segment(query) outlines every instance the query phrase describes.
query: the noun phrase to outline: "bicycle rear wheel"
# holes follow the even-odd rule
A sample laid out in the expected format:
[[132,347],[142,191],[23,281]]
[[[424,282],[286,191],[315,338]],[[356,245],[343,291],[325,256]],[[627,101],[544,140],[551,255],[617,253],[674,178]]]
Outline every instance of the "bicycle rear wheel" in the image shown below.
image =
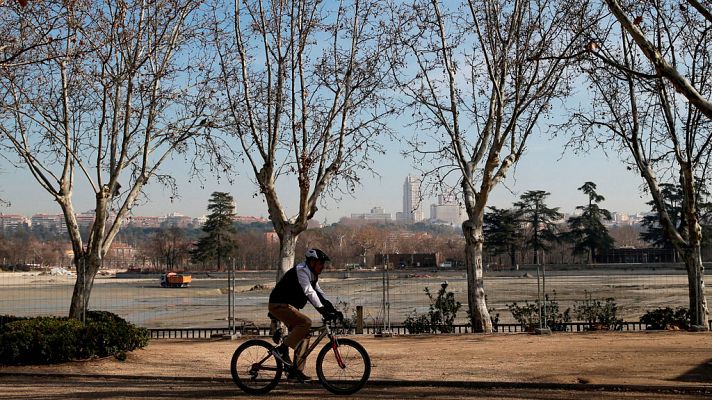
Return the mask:
[[356,392],[362,388],[370,376],[371,364],[369,355],[363,347],[355,341],[348,339],[337,339],[336,344],[328,343],[321,349],[318,355],[316,363],[316,370],[319,380],[326,389],[332,393],[341,395],[352,394]]
[[274,357],[270,352],[273,346],[264,340],[255,339],[247,341],[238,347],[234,353],[231,360],[231,372],[234,383],[244,391],[251,394],[263,394],[269,392],[278,384],[282,374],[283,368],[282,362]]

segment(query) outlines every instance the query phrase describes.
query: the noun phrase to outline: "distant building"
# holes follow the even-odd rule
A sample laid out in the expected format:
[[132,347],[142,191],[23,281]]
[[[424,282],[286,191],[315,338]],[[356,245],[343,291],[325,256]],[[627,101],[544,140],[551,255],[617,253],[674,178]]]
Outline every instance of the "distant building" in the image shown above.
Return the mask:
[[416,268],[420,267],[427,268],[436,268],[438,265],[438,261],[439,257],[437,253],[411,253],[407,254],[392,253],[388,254],[375,254],[375,265],[385,265],[386,263],[393,268]]
[[77,223],[80,228],[88,228],[92,226],[94,222],[95,217],[95,213],[93,212],[84,212],[86,213],[81,213],[76,215],[76,217]]
[[371,223],[385,223],[391,221],[391,213],[386,213],[382,207],[373,207],[369,213],[365,213],[357,214],[356,213],[352,214],[350,218],[354,220],[362,220]]
[[66,233],[67,231],[65,220],[63,215],[53,214],[34,214],[31,218],[31,225],[33,229],[42,229],[55,232],[62,233]]
[[267,243],[279,243],[279,237],[277,233],[273,231],[269,232],[266,232],[263,234],[264,238]]
[[0,214],[0,232],[16,232],[23,229],[27,228],[31,224],[30,220],[26,217],[21,215],[7,214]]
[[245,224],[258,223],[264,223],[268,222],[268,220],[264,218],[260,217],[248,216],[240,216],[236,215],[233,217],[233,221],[237,223]]
[[164,221],[164,225],[171,227],[186,228],[193,225],[193,218],[188,216],[183,215],[179,213],[171,213],[165,217]]
[[127,226],[138,228],[160,228],[163,223],[166,219],[165,217],[151,216],[129,216],[127,219]]
[[403,210],[401,214],[399,214],[400,218],[399,221],[409,223],[414,223],[422,221],[424,219],[422,209],[420,203],[420,188],[421,182],[418,178],[408,175],[405,180],[403,187]]
[[307,228],[310,229],[321,229],[322,227],[322,223],[319,221],[315,219],[309,219],[307,223]]
[[462,207],[454,196],[438,195],[438,204],[432,204],[430,207],[430,218],[432,223],[444,223],[450,225],[461,225],[463,221],[467,218],[464,207]]

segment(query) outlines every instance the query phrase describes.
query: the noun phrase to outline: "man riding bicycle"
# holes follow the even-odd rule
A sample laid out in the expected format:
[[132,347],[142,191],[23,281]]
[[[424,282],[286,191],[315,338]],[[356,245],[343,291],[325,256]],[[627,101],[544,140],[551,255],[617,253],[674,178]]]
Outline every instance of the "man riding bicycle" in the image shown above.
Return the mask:
[[306,304],[308,300],[325,319],[343,318],[342,314],[336,310],[330,301],[326,299],[325,294],[318,284],[318,277],[324,268],[325,263],[331,259],[320,249],[313,248],[306,251],[306,259],[285,273],[270,294],[268,308],[270,314],[287,326],[289,332],[278,349],[283,360],[291,363],[289,356],[289,348],[294,349],[294,367],[288,372],[288,379],[296,379],[300,381],[306,381],[312,379],[302,373],[306,362],[304,355],[309,346],[309,331],[312,324],[311,319],[300,311]]

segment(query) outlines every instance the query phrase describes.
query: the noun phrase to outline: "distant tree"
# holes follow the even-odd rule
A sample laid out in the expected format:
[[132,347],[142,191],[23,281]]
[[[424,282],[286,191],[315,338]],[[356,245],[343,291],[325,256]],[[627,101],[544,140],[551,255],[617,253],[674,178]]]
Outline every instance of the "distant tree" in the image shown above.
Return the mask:
[[485,213],[484,218],[484,225],[485,247],[489,254],[496,256],[501,254],[505,254],[509,255],[511,266],[517,265],[516,258],[517,253],[522,247],[524,236],[521,226],[521,217],[519,211],[515,209],[500,209],[493,206],[489,206],[490,212]]
[[161,228],[153,236],[150,241],[152,249],[161,260],[165,266],[167,271],[175,270],[182,262],[185,257],[189,255],[191,243],[186,238],[186,230],[174,226],[167,228]]
[[[675,249],[673,243],[665,233],[660,224],[660,220],[654,200],[646,202],[651,208],[651,212],[643,217],[641,225],[644,229],[640,233],[640,239],[655,247],[669,249]],[[684,230],[686,229],[682,211],[683,196],[680,184],[674,184],[662,183],[660,187],[661,194],[671,221],[678,230]],[[698,192],[699,199],[697,206],[699,217],[699,222],[701,226],[703,235],[701,245],[703,247],[709,247],[712,243],[712,199],[709,192],[705,187],[699,187]]]
[[206,221],[202,229],[207,235],[199,239],[195,247],[191,252],[193,263],[203,263],[216,262],[217,270],[223,270],[224,261],[231,257],[235,256],[237,249],[237,243],[235,239],[235,231],[233,220],[235,207],[233,198],[229,193],[221,192],[214,192],[209,200],[208,209],[209,213]]
[[[656,205],[654,199],[645,203],[651,206],[651,212],[643,217],[641,224],[644,229],[640,234],[640,239],[654,247],[670,249],[674,248],[672,242],[661,227]],[[679,229],[681,224],[681,220],[680,216],[681,210],[682,194],[679,185],[664,183],[660,185],[660,190],[663,201],[666,205],[666,209],[671,222],[675,226]]]
[[520,196],[520,201],[514,203],[514,204],[521,216],[521,221],[527,224],[529,233],[524,242],[529,249],[533,250],[534,263],[539,264],[539,251],[549,251],[551,242],[559,242],[558,229],[556,222],[563,217],[558,208],[550,208],[546,205],[545,200],[551,193],[541,190],[535,190],[526,192]]
[[612,248],[614,244],[614,240],[610,235],[607,228],[603,224],[603,220],[612,221],[611,213],[606,209],[600,208],[598,204],[606,199],[596,192],[596,184],[592,182],[587,182],[578,189],[588,196],[589,201],[587,205],[576,206],[576,209],[581,211],[581,215],[570,218],[567,222],[570,230],[562,236],[574,245],[572,252],[575,255],[581,255],[585,254],[589,263],[593,263],[596,255],[598,251]]

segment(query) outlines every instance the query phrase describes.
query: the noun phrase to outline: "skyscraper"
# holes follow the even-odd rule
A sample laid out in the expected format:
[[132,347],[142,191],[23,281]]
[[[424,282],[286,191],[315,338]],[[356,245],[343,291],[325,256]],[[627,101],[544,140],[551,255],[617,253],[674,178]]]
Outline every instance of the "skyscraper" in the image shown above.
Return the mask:
[[460,225],[466,218],[466,213],[464,208],[459,203],[457,199],[454,195],[438,195],[438,204],[432,204],[430,207],[430,218],[435,223],[446,223],[452,225]]
[[403,188],[403,213],[398,214],[403,222],[412,223],[418,222],[423,220],[423,214],[420,202],[420,180],[416,177],[408,175],[405,180]]

